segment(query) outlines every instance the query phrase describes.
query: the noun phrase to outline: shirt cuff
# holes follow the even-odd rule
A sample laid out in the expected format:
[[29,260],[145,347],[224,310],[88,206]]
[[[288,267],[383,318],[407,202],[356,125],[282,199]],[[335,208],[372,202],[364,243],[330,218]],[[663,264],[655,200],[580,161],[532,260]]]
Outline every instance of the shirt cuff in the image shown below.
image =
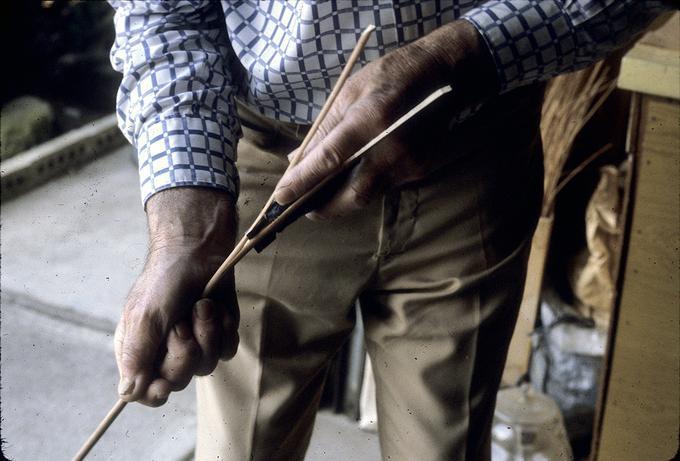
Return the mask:
[[138,155],[142,202],[145,206],[149,198],[158,191],[178,186],[197,186],[210,187],[224,190],[237,199],[239,184],[238,174],[234,164],[238,136],[228,127],[215,121],[199,117],[177,115],[148,122],[142,128],[136,140]]
[[467,13],[463,18],[472,23],[484,38],[491,52],[496,65],[502,94],[517,87],[548,78],[575,59],[576,47],[574,27],[557,1],[551,0],[501,1],[503,0],[488,1]]

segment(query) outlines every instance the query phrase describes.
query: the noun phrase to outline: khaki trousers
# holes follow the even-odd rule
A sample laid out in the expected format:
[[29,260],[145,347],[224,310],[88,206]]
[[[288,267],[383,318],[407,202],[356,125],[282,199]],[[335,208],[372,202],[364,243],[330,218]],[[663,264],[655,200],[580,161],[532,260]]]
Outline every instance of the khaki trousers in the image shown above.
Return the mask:
[[[375,372],[381,451],[384,460],[482,460],[490,458],[490,428],[496,395],[523,288],[529,244],[542,196],[542,164],[538,127],[542,90],[534,88],[491,102],[483,112],[452,131],[451,135],[451,162],[420,183],[384,194],[366,209],[344,219],[318,223],[303,218],[292,224],[261,254],[252,253],[236,266],[236,281],[241,314],[239,351],[233,360],[220,364],[211,375],[198,379],[198,431],[196,460],[303,460],[330,360],[352,331],[355,300],[360,298],[368,352]],[[238,168],[241,176],[240,229],[243,234],[264,204],[287,165],[286,155],[300,142],[292,126],[259,118],[241,108],[245,135],[238,147]]]

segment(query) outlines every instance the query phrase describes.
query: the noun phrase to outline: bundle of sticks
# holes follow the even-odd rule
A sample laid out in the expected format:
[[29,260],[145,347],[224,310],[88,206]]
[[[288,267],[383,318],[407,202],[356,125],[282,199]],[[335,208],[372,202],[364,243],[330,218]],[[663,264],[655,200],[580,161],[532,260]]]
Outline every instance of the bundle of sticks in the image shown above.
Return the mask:
[[545,171],[544,186],[545,193],[542,212],[543,217],[553,216],[557,195],[568,182],[594,160],[612,147],[612,144],[606,144],[594,152],[569,173],[564,171],[576,138],[583,128],[604,103],[615,88],[618,71],[618,66],[614,60],[603,60],[586,69],[556,77],[547,85],[542,112],[541,133],[543,142]]
[[582,70],[556,77],[548,83],[544,97],[541,120],[541,132],[543,144],[545,173],[544,182],[544,196],[541,213],[532,242],[523,297],[518,319],[509,348],[508,358],[502,379],[507,383],[516,383],[527,374],[531,352],[531,333],[534,328],[542,291],[543,280],[554,223],[555,204],[558,194],[569,182],[592,162],[611,148],[612,144],[607,142],[570,171],[565,171],[576,141],[583,128],[602,106],[614,89],[618,72],[618,59],[609,59]]

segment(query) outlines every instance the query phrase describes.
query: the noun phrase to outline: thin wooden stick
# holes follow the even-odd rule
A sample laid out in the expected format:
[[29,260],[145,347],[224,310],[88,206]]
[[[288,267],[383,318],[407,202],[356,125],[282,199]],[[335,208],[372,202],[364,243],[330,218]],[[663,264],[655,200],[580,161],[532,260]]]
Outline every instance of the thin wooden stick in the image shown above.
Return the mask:
[[[339,94],[350,75],[353,68],[360,56],[368,40],[375,29],[375,25],[369,25],[361,34],[353,51],[348,59],[344,68],[320,112],[302,142],[296,153],[291,160],[286,171],[296,165],[302,158],[307,147],[316,133],[321,124],[330,110],[333,103]],[[211,278],[204,289],[203,297],[209,297],[225,273],[229,271],[242,258],[237,256],[246,245],[249,240],[247,236],[258,222],[262,219],[266,211],[274,201],[273,193],[268,199],[255,220],[231,253]]]
[[[369,25],[362,33],[356,45],[331,92],[329,95],[316,119],[307,133],[296,153],[290,161],[287,170],[296,165],[302,158],[306,149],[316,133],[319,127],[324,120],[335,100],[344,86],[345,82],[349,77],[356,62],[359,58],[368,40],[375,29],[375,25]],[[256,224],[266,211],[273,201],[273,194],[272,194],[261,211],[257,219],[253,222],[253,226]]]
[[452,91],[452,87],[449,84],[435,91],[428,96],[393,123],[343,162],[337,169],[327,176],[285,209],[280,216],[265,227],[256,237],[249,241],[255,246],[258,242],[265,238],[276,228],[278,224],[305,204],[310,198],[331,181],[339,174],[352,166],[367,152],[378,143],[442,96]]
[[82,461],[85,457],[98,441],[104,433],[126,406],[127,402],[119,399],[109,412],[86,441],[74,457],[72,461]]
[[305,204],[309,199],[338,175],[352,166],[367,152],[374,146],[424,109],[442,96],[452,91],[452,87],[448,85],[435,91],[410,110],[378,135],[371,140],[347,159],[334,171],[291,204],[275,219],[261,230],[256,236],[251,239],[247,239],[244,245],[237,251],[232,252],[225,262],[225,271],[232,269],[245,255],[261,241],[275,231],[279,224]]
[[356,62],[359,58],[368,40],[375,29],[375,25],[369,25],[362,33],[352,53],[348,59],[345,66],[318,116],[302,142],[300,147],[290,163],[289,168],[298,163],[311,140],[326,116],[350,75],[353,68]]
[[[305,137],[300,147],[288,166],[290,168],[298,163],[311,140],[326,116],[349,76],[355,64],[362,52],[370,36],[375,29],[375,25],[369,25],[361,34],[353,51],[347,61],[334,87],[315,121]],[[261,238],[256,241],[247,238],[248,231],[235,247],[208,282],[201,297],[209,297],[225,273],[232,269],[254,246]],[[82,461],[125,407],[127,402],[119,399],[83,445],[73,459],[73,461]],[[251,230],[263,216],[267,209],[273,202],[273,193],[250,228]],[[263,236],[264,231],[257,236]]]
[[564,187],[576,176],[591,163],[600,156],[606,152],[613,147],[613,143],[607,143],[592,154],[578,165],[565,176],[557,185],[552,195],[551,200],[555,201],[555,198]]

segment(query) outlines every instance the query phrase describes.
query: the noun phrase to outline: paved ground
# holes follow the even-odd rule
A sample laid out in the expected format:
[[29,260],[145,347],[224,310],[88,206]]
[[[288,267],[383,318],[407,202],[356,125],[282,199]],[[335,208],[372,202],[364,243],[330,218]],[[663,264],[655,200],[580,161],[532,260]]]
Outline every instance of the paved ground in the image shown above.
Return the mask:
[[[142,265],[145,248],[145,223],[139,200],[136,172],[126,147],[81,169],[7,203],[2,203],[1,218],[2,295],[0,335],[1,349],[1,398],[3,453],[11,460],[68,460],[115,400],[116,373],[110,337],[127,290]],[[92,453],[91,459],[114,460],[191,460],[195,430],[194,395],[191,389],[171,397],[170,403],[159,409],[150,409],[135,405],[128,407]],[[341,416],[323,413],[319,415],[307,461],[327,460],[370,461],[380,459],[376,435],[360,432],[354,423]]]

